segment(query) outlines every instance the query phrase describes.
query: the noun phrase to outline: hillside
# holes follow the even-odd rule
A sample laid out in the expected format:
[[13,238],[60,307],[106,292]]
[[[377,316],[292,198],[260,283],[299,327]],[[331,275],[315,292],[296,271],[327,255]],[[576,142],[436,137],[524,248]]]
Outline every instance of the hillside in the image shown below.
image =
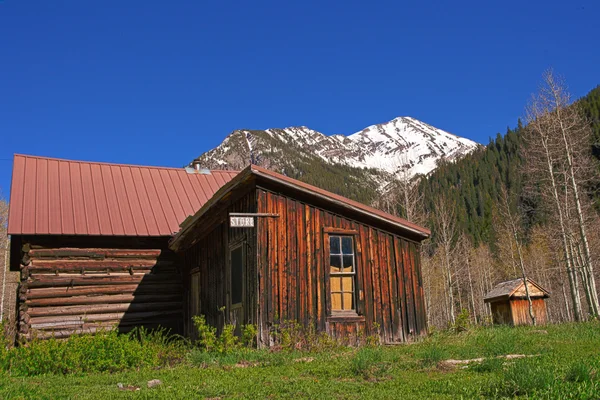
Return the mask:
[[[521,133],[524,125],[519,120],[515,129],[508,128],[504,136],[498,133],[486,147],[478,150],[453,163],[447,163],[439,167],[429,176],[420,182],[420,190],[425,200],[426,214],[435,210],[433,200],[441,194],[447,194],[456,205],[456,214],[459,227],[470,235],[476,244],[482,241],[493,245],[495,238],[493,226],[493,209],[499,201],[501,187],[505,186],[512,192],[518,195],[520,203],[529,211],[527,224],[531,225],[544,216],[537,212],[535,200],[527,197],[522,191],[523,179],[523,161]],[[592,125],[593,133],[590,144],[596,158],[600,160],[600,85],[576,102]]]
[[429,174],[441,160],[456,160],[478,148],[478,144],[468,139],[462,138],[409,117],[400,117],[386,123],[373,125],[348,136],[340,135],[328,136],[304,126],[279,129],[253,130],[235,130],[217,147],[201,155],[198,159],[204,168],[241,169],[251,162],[272,169],[303,181],[368,204],[401,172],[412,176]]

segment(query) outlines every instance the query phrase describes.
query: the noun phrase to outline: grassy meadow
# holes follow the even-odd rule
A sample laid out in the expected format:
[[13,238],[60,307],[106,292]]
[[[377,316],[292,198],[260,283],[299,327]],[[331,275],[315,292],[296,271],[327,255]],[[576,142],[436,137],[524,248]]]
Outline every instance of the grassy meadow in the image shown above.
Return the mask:
[[[4,354],[0,376],[0,399],[147,399],[312,398],[321,399],[395,398],[410,399],[505,398],[558,399],[600,399],[600,322],[539,327],[500,327],[472,328],[460,333],[438,332],[418,343],[392,346],[339,347],[329,345],[307,351],[290,350],[270,351],[239,347],[226,351],[205,351],[184,342],[169,340],[163,336],[145,336],[140,344],[138,339],[110,334],[104,341],[88,337],[83,342],[44,344],[38,349],[17,350],[12,354]],[[452,359],[460,360],[480,358],[484,361],[461,365],[446,361]],[[158,378],[163,384],[152,388],[147,388],[147,381]],[[511,354],[528,355],[522,358],[510,359],[498,357]]]

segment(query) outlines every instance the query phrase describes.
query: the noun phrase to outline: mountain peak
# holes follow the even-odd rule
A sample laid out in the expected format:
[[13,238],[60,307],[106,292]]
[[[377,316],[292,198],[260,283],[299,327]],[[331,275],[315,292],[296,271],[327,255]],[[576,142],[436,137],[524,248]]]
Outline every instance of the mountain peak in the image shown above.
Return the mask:
[[320,163],[332,167],[339,166],[348,170],[352,169],[373,171],[373,178],[383,185],[388,183],[399,174],[411,176],[428,174],[435,169],[440,159],[455,160],[471,152],[480,146],[476,142],[455,135],[435,127],[409,116],[400,116],[386,122],[369,126],[358,132],[348,135],[337,134],[329,136],[305,126],[292,126],[284,128],[272,128],[264,130],[241,130],[232,132],[221,145],[203,154],[199,158],[204,167],[240,169],[252,162],[276,170],[294,171],[301,172],[299,165],[313,165]]

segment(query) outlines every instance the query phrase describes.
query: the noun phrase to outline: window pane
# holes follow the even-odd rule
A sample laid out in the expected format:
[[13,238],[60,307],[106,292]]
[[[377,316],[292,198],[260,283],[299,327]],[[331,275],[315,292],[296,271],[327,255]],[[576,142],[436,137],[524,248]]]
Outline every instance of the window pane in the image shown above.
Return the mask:
[[343,254],[352,254],[354,253],[353,248],[353,242],[352,237],[346,236],[341,238],[342,244],[342,250]]
[[341,292],[342,288],[341,289],[342,277],[331,277],[330,281],[331,289],[332,292]]
[[231,304],[237,304],[242,302],[243,268],[243,249],[241,246],[236,248],[231,251]]
[[343,272],[353,272],[353,266],[354,256],[350,255],[344,255],[343,258]]
[[337,255],[334,255],[330,256],[330,265],[331,269],[330,272],[335,273],[339,273],[341,268],[341,256]]
[[330,236],[330,254],[339,254],[341,253],[340,248],[340,237],[338,236]]
[[353,294],[344,292],[343,297],[343,310],[353,310],[354,308],[353,298]]
[[331,294],[332,306],[332,310],[342,310],[342,294],[340,293],[333,293]]
[[352,292],[353,290],[353,277],[351,276],[346,276],[342,278],[342,287],[344,292]]

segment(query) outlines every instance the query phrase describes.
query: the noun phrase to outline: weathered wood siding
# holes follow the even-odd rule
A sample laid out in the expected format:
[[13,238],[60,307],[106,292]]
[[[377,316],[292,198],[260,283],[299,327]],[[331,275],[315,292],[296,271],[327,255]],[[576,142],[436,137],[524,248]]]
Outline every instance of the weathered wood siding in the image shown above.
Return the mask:
[[[512,323],[515,325],[531,325],[531,320],[529,314],[529,305],[527,299],[510,299],[510,305],[512,316]],[[535,317],[536,317],[536,324],[543,325],[547,323],[547,310],[545,301],[541,297],[536,299],[532,299],[532,305]]]
[[[182,253],[183,261],[188,278],[185,283],[185,296],[187,303],[184,316],[186,333],[189,337],[196,338],[196,332],[191,320],[194,315],[204,315],[208,324],[216,327],[220,330],[225,322],[233,323],[237,325],[255,323],[256,307],[256,297],[255,230],[250,228],[229,228],[228,212],[256,212],[256,203],[254,189],[219,210],[219,214],[207,215],[207,221],[198,221],[197,242]],[[230,299],[229,254],[230,246],[237,243],[244,243],[246,252],[245,279],[245,297],[243,301],[244,307],[240,309],[232,310],[230,306]]]
[[[258,289],[259,294],[258,303],[259,336],[263,345],[270,345],[269,332],[273,325],[285,321],[295,320],[306,326],[313,323],[317,330],[326,331],[334,337],[347,339],[359,335],[379,334],[383,343],[390,343],[407,341],[426,332],[423,285],[420,265],[419,244],[401,237],[286,196],[257,187],[258,212],[279,214],[278,218],[263,218],[258,228],[257,255],[259,280]],[[335,228],[355,233],[357,310],[358,317],[345,318],[332,317],[329,285],[328,248],[325,238],[327,228]]]
[[34,237],[23,240],[25,246],[21,268],[21,284],[19,292],[19,333],[23,338],[40,337],[65,337],[75,333],[92,333],[102,329],[117,328],[121,331],[130,331],[133,327],[142,325],[151,328],[162,326],[176,333],[182,333],[182,285],[175,254],[166,248],[167,237],[141,243],[124,238],[114,238],[112,243],[93,237],[84,237],[74,240],[46,237]]
[[[491,304],[491,309],[493,317],[493,322],[496,324],[523,325],[531,325],[531,320],[529,314],[529,305],[527,300],[522,298],[510,298],[512,299],[493,302]],[[533,311],[536,317],[536,324],[543,325],[548,322],[547,317],[547,311],[545,299],[541,298],[536,298],[532,300]]]

